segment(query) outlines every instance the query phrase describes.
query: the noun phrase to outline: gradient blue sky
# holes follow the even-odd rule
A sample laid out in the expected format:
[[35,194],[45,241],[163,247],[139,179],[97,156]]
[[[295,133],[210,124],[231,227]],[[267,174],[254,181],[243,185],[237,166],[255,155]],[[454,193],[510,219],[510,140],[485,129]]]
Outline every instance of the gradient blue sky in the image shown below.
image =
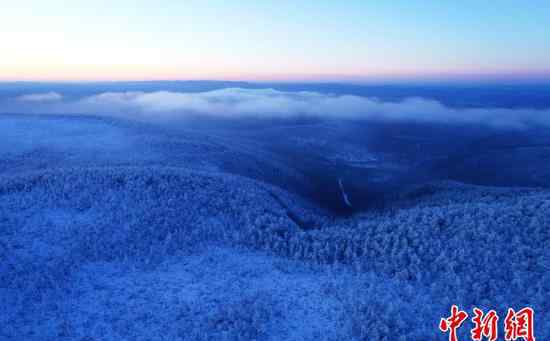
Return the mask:
[[352,80],[357,81],[407,79],[550,79],[550,0],[515,1],[507,0],[491,1],[413,1],[350,1],[227,1],[119,0],[115,1],[1,0],[0,23],[0,80],[116,80],[191,79],[298,80]]

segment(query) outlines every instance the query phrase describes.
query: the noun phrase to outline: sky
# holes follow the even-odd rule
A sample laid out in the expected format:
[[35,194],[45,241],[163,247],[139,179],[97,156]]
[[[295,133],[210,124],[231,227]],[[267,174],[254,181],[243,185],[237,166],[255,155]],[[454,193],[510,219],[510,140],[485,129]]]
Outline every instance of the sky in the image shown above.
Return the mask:
[[42,0],[0,0],[0,41],[2,45],[0,56],[0,81],[27,80],[68,81],[91,80],[153,80],[198,79],[271,81],[314,81],[449,80],[550,79],[550,0],[514,1],[510,0],[490,1],[410,0],[380,1],[369,0],[327,1],[320,0],[284,1],[160,0],[74,1]]

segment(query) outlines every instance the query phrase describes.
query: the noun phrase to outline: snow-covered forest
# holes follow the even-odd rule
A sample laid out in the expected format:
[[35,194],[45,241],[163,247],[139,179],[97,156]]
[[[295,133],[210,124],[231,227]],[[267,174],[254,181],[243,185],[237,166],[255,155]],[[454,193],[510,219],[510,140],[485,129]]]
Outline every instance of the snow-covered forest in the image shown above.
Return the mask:
[[[129,119],[126,115],[20,114],[0,114],[0,340],[443,340],[447,337],[437,329],[440,319],[449,315],[451,304],[471,312],[472,308],[495,309],[502,318],[508,308],[533,307],[537,340],[550,338],[550,145],[547,130],[530,128],[496,130],[460,122],[458,128],[430,121],[430,130],[401,120],[364,122],[323,117],[236,119],[205,117],[150,122],[147,118]],[[469,339],[469,328],[463,327],[458,336]]]

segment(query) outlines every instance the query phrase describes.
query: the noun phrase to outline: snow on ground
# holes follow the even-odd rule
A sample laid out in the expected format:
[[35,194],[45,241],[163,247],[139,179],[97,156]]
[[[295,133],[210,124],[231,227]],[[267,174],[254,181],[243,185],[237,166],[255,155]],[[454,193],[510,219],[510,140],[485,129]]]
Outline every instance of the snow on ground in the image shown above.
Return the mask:
[[154,159],[154,155],[148,155],[146,150],[132,151],[138,146],[137,139],[122,128],[103,120],[91,118],[70,119],[61,117],[5,116],[0,118],[0,131],[2,131],[2,143],[0,147],[0,158],[7,159],[19,157],[37,151],[46,151],[63,155],[68,159],[84,159],[119,163],[130,158],[128,156],[138,156],[150,160]]
[[321,274],[305,268],[300,264],[294,264],[272,257],[246,251],[211,246],[201,252],[189,255],[170,257],[156,267],[143,269],[133,268],[127,262],[94,263],[84,266],[74,276],[69,293],[59,297],[52,312],[29,326],[20,335],[25,339],[57,338],[107,340],[203,340],[232,339],[312,340],[321,335],[335,339],[340,328],[338,318],[342,312],[342,306],[338,300],[325,294],[324,287],[332,279],[326,274]]
[[[142,263],[156,266],[175,253],[192,249],[198,244],[210,241],[225,242],[243,240],[252,232],[272,229],[280,234],[297,227],[268,190],[253,181],[237,177],[203,173],[195,173],[173,168],[82,168],[26,173],[22,176],[4,177],[1,184],[0,223],[2,233],[0,240],[2,258],[1,271],[2,297],[5,302],[14,297],[18,303],[10,303],[15,310],[5,315],[2,325],[10,328],[2,331],[5,337],[23,336],[26,340],[33,332],[39,340],[51,327],[36,320],[40,316],[51,312],[49,307],[45,307],[32,317],[27,316],[34,306],[50,300],[52,294],[72,288],[79,281],[77,274],[87,273],[86,266],[98,262]],[[106,263],[105,269],[95,272],[93,278],[117,265]],[[52,304],[73,301],[71,296],[56,299]],[[83,306],[73,311],[75,317],[87,313]],[[203,265],[194,268],[200,278],[206,269]],[[224,290],[212,287],[212,294],[223,294]],[[101,309],[95,312],[102,314],[107,311]]]
[[[329,217],[302,198],[266,183],[195,163],[203,153],[206,164],[216,165],[216,159],[237,157],[235,163],[253,162],[245,147],[232,148],[216,139],[186,132],[185,136],[166,136],[118,123],[89,119],[82,122],[25,118],[21,126],[3,117],[0,121],[11,145],[0,150],[0,240],[0,340],[21,340],[438,340],[445,336],[436,329],[440,318],[448,315],[451,303],[469,311],[474,306],[496,310],[502,315],[507,307],[533,306],[536,312],[535,333],[540,341],[550,336],[550,191],[542,189],[481,187],[449,182],[423,185],[405,192],[399,202],[385,210],[361,213],[345,218]],[[467,327],[460,336],[467,338]]]
[[2,142],[0,146],[0,173],[13,174],[37,170],[72,167],[125,166],[156,166],[171,167],[236,174],[256,179],[271,179],[280,183],[305,183],[303,175],[283,163],[273,154],[251,145],[251,141],[244,142],[235,138],[231,139],[213,134],[186,128],[185,124],[149,123],[104,117],[83,116],[19,115],[0,115],[0,132],[2,132]]

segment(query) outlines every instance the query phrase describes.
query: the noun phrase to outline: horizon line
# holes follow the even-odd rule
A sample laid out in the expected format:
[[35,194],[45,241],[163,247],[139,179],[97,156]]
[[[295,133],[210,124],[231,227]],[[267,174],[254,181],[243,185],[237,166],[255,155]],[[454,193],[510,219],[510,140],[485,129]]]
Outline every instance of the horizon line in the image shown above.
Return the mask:
[[371,85],[394,85],[405,84],[409,85],[424,84],[439,84],[443,85],[462,84],[482,84],[493,85],[550,84],[550,75],[541,75],[538,77],[508,77],[484,78],[401,78],[359,79],[250,79],[244,78],[240,79],[208,78],[154,78],[102,79],[44,79],[40,78],[32,79],[0,79],[0,84],[28,83],[49,84],[57,83],[62,84],[94,84],[103,83],[156,83],[185,82],[203,82],[265,84],[323,84],[368,86]]

